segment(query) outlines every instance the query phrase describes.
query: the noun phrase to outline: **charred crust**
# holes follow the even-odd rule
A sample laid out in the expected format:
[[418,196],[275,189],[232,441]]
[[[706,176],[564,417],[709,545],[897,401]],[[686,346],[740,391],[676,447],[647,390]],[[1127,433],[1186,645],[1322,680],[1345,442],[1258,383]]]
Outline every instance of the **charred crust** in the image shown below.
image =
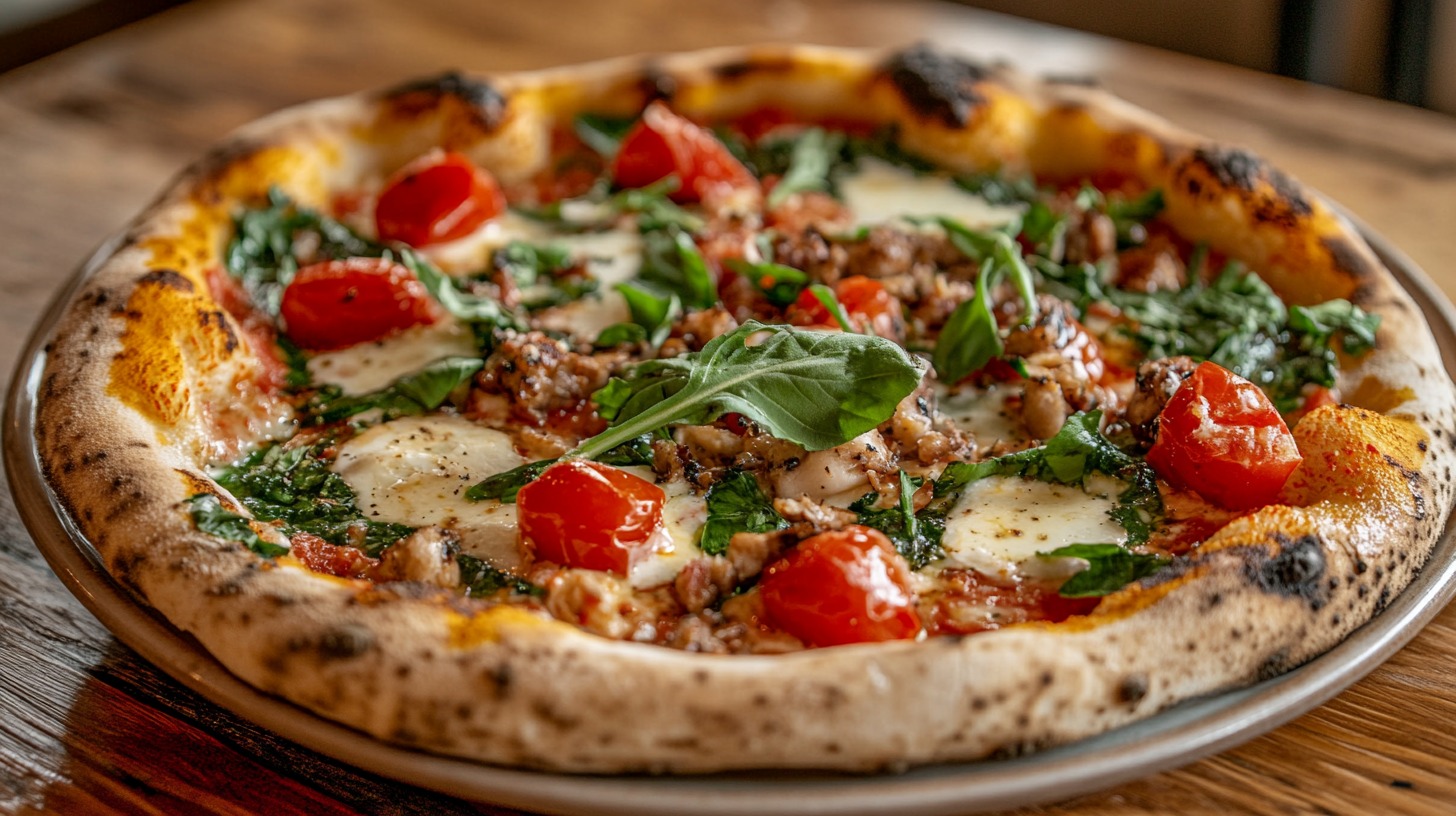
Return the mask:
[[140,278],[139,283],[145,285],[153,285],[168,288],[187,293],[195,292],[195,286],[185,277],[175,270],[167,269],[155,269],[148,272]]
[[1115,698],[1118,703],[1129,705],[1134,705],[1141,701],[1147,694],[1149,690],[1148,678],[1142,674],[1129,674],[1120,680],[1114,691]]
[[367,653],[374,648],[376,641],[374,634],[367,628],[354,624],[343,624],[324,632],[317,640],[317,651],[320,657],[326,660],[352,659]]
[[974,87],[989,76],[987,69],[957,57],[939,52],[922,43],[895,55],[884,65],[883,73],[896,88],[912,110],[929,119],[935,119],[952,128],[959,128],[967,125],[975,108],[985,101]]
[[1325,578],[1327,564],[1322,540],[1312,533],[1296,539],[1277,533],[1273,537],[1279,551],[1271,556],[1262,548],[1254,548],[1245,564],[1245,574],[1251,584],[1269,594],[1298,597],[1306,601],[1316,611],[1323,607],[1329,598]]
[[504,700],[511,695],[515,680],[513,667],[508,663],[502,663],[488,669],[485,675],[494,697],[499,700]]
[[[1308,216],[1312,211],[1312,207],[1297,183],[1283,172],[1271,167],[1255,154],[1239,148],[1206,145],[1195,150],[1192,161],[1203,166],[1221,186],[1249,193],[1256,192],[1261,181],[1268,183],[1277,195],[1280,207],[1266,208],[1259,213],[1260,220],[1288,221],[1290,216]],[[1190,179],[1187,183],[1189,192],[1196,195],[1202,188]],[[1288,212],[1281,212],[1286,207]]]
[[454,98],[464,106],[474,124],[484,131],[494,130],[503,120],[507,105],[507,98],[488,82],[465,75],[457,71],[449,71],[440,75],[409,82],[385,92],[384,98],[397,113],[407,116],[416,116],[437,108],[446,98]]
[[1284,649],[1279,649],[1263,659],[1255,672],[1255,679],[1260,682],[1277,677],[1294,668],[1295,664],[1290,658],[1289,653]]
[[265,143],[249,140],[235,140],[227,143],[212,151],[191,168],[189,173],[197,182],[199,193],[203,195],[207,203],[214,203],[221,198],[215,185],[229,169],[256,156],[268,148]]
[[224,348],[229,353],[233,352],[239,347],[239,340],[231,324],[227,319],[223,311],[219,310],[199,310],[198,315],[199,323],[204,330],[215,328],[224,334]]
[[792,71],[797,64],[794,60],[784,57],[775,57],[764,59],[748,59],[732,61],[718,65],[713,68],[713,74],[720,80],[731,82],[758,74],[780,74]]
[[637,88],[642,98],[643,107],[655,101],[671,102],[677,92],[677,81],[674,75],[664,70],[654,62],[650,61],[644,65],[642,74],[637,83]]

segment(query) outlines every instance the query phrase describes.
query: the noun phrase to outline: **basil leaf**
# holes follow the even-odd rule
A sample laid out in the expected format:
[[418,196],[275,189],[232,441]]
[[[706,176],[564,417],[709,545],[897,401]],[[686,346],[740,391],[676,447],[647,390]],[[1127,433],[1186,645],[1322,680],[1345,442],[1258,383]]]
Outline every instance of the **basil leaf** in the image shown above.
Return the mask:
[[463,322],[482,325],[489,328],[524,330],[524,324],[497,300],[478,296],[461,290],[454,279],[442,272],[427,260],[407,248],[399,251],[401,263],[412,271],[435,299],[452,315]]
[[1087,561],[1089,567],[1067,579],[1059,589],[1059,594],[1065,597],[1100,597],[1119,590],[1131,583],[1156,572],[1171,560],[1161,555],[1136,553],[1115,544],[1073,544],[1037,554],[1045,558],[1078,558]]
[[[599,414],[613,423],[607,431],[586,441],[569,455],[592,457],[631,438],[675,424],[706,424],[729,412],[737,412],[762,425],[769,433],[813,450],[835,447],[875,427],[891,415],[899,401],[919,385],[924,366],[893,342],[875,337],[837,332],[817,332],[750,322],[713,340],[698,352],[675,358],[638,363],[594,395]],[[749,337],[762,341],[749,346]]]
[[542,597],[546,593],[543,588],[495,567],[482,560],[460,552],[454,557],[460,572],[461,582],[468,597],[487,597],[507,589],[513,594],[534,597]]
[[772,209],[785,201],[789,196],[799,192],[822,191],[829,189],[829,176],[844,143],[844,136],[840,134],[831,134],[820,128],[812,128],[795,137],[788,167],[766,200],[766,207]]
[[326,435],[311,445],[275,444],[255,451],[237,463],[221,469],[215,475],[216,481],[241,501],[258,521],[281,521],[280,529],[287,537],[299,532],[310,533],[334,544],[356,546],[372,557],[414,530],[409,526],[371,521],[358,510],[354,492],[343,479],[328,467],[335,439]]
[[643,265],[638,278],[677,296],[686,308],[695,309],[709,308],[717,304],[718,298],[716,282],[708,269],[706,262],[688,234],[676,228],[672,228],[644,234]]
[[1036,296],[1032,274],[1022,257],[1019,245],[1006,232],[975,233],[949,219],[940,219],[954,245],[980,264],[974,297],[958,305],[942,328],[932,354],[932,362],[942,382],[952,384],[984,366],[993,358],[1001,355],[1005,348],[993,310],[994,290],[1009,277],[1022,303],[1023,324],[1034,320],[1037,314]]
[[747,472],[733,471],[711,487],[706,495],[707,519],[701,529],[699,547],[705,554],[718,555],[725,553],[733,535],[740,532],[765,533],[785,528],[789,524],[776,511],[762,492],[755,477]]
[[852,503],[848,508],[857,513],[859,523],[880,530],[893,542],[896,549],[906,560],[912,568],[918,570],[945,556],[942,544],[948,507],[925,508],[918,516],[913,509],[914,495],[924,481],[922,477],[911,477],[902,470],[900,476],[900,497],[896,507],[881,509],[874,508],[879,499],[879,493],[869,493]]
[[991,476],[1012,476],[1081,487],[1090,473],[1101,473],[1124,481],[1129,486],[1119,495],[1117,504],[1108,515],[1127,530],[1129,545],[1141,544],[1149,538],[1153,523],[1162,513],[1162,502],[1151,467],[1119,449],[1098,431],[1102,412],[1092,411],[1070,416],[1060,431],[1042,446],[974,463],[953,462],[944,469],[934,488],[937,508],[947,508],[971,482]]
[[190,515],[195,526],[202,532],[224,539],[242,543],[255,553],[264,557],[273,558],[289,553],[288,548],[266,540],[257,534],[248,518],[224,509],[217,496],[203,493],[191,496],[186,500],[191,506]]
[[785,307],[794,303],[810,280],[806,273],[793,267],[767,261],[761,262],[753,262],[741,259],[728,259],[727,264],[729,269],[749,280],[774,306]]
[[578,114],[573,121],[573,129],[581,141],[609,162],[615,157],[621,142],[637,121],[637,117],[619,117],[591,114]]
[[637,282],[620,283],[614,287],[626,300],[633,323],[638,326],[654,348],[659,346],[668,338],[672,326],[683,314],[682,302],[677,294],[659,292],[656,287]]
[[441,406],[454,390],[467,383],[485,365],[480,358],[462,357],[446,357],[416,372],[402,377],[383,389],[364,395],[342,396],[336,387],[321,389],[305,406],[306,424],[327,424],[374,409],[381,409],[386,419],[427,413]]
[[521,305],[528,311],[535,311],[574,301],[598,289],[598,281],[590,276],[579,274],[564,275],[560,273],[575,271],[579,265],[572,257],[569,250],[559,245],[534,245],[520,241],[512,241],[493,252],[491,263],[493,268],[509,275],[522,292]]

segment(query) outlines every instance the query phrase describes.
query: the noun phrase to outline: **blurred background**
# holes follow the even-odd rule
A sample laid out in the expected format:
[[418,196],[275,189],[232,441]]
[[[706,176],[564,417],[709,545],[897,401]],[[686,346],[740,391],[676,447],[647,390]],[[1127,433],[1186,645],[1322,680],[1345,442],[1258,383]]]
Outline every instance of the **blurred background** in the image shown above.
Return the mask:
[[[1123,0],[961,0],[968,5],[1145,44],[1456,114],[1456,0]],[[10,70],[68,46],[189,0],[0,0],[0,71]],[[240,0],[190,0],[194,2],[244,2]]]

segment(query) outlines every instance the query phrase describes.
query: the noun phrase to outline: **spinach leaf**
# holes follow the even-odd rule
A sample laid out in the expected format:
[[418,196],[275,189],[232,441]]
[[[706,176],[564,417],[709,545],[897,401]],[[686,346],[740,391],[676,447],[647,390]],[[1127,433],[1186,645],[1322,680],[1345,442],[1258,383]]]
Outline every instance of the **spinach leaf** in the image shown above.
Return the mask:
[[839,445],[880,424],[892,414],[899,401],[919,384],[924,366],[893,342],[875,337],[837,332],[817,332],[750,322],[709,342],[700,352],[638,364],[594,394],[600,416],[613,423],[608,430],[584,442],[568,455],[592,458],[627,440],[675,424],[706,424],[729,412],[740,413],[763,426],[769,433],[815,451]]
[[912,477],[901,470],[899,500],[895,507],[880,509],[874,508],[880,497],[879,493],[869,493],[852,503],[848,508],[857,513],[859,523],[879,530],[892,540],[896,549],[914,569],[918,570],[946,555],[942,545],[948,504],[934,508],[926,507],[917,516],[913,504],[913,496],[925,480],[921,477]]
[[407,249],[399,250],[400,262],[412,271],[435,299],[452,315],[465,323],[478,324],[491,329],[507,329],[524,330],[524,324],[498,301],[491,298],[482,297],[460,289],[455,279],[445,274],[424,258]]
[[948,507],[970,483],[991,476],[1014,476],[1067,485],[1082,486],[1090,473],[1100,473],[1117,478],[1128,485],[1108,515],[1127,530],[1129,545],[1141,544],[1148,539],[1154,522],[1163,512],[1154,472],[1146,463],[1127,454],[1113,444],[1099,430],[1101,411],[1091,411],[1070,416],[1060,431],[1042,446],[972,463],[954,462],[947,466],[935,484],[936,508]]
[[1100,597],[1119,590],[1131,583],[1156,572],[1171,560],[1161,555],[1136,553],[1116,544],[1071,544],[1037,555],[1047,558],[1078,558],[1087,561],[1088,568],[1074,575],[1063,583],[1058,591],[1064,597]]
[[376,257],[383,254],[385,247],[359,236],[343,224],[311,209],[299,207],[278,188],[269,189],[267,207],[242,212],[234,218],[234,234],[225,252],[225,264],[229,274],[240,282],[255,307],[271,316],[277,317],[282,292],[300,267],[294,253],[295,242],[305,235],[310,236],[312,260],[331,260],[352,257]]
[[669,228],[644,234],[643,264],[638,278],[677,296],[686,308],[695,309],[710,308],[718,302],[716,282],[709,271],[705,260],[688,234],[677,228]]
[[1036,296],[1031,272],[1022,257],[1019,245],[1005,232],[976,233],[949,219],[941,219],[952,243],[965,254],[980,263],[974,297],[958,305],[942,328],[932,354],[932,362],[941,381],[949,385],[957,382],[1003,353],[1004,345],[993,310],[994,291],[1009,277],[1023,306],[1023,324],[1034,320],[1037,314]]
[[216,481],[240,500],[258,520],[283,522],[279,530],[290,537],[297,532],[311,533],[334,544],[356,546],[372,557],[413,531],[411,527],[368,520],[357,508],[355,494],[345,481],[328,467],[335,441],[332,435],[326,435],[310,444],[275,444],[255,451],[240,461],[215,473]]
[[767,533],[786,527],[787,523],[776,511],[762,492],[755,477],[745,471],[733,471],[712,486],[706,496],[707,518],[701,530],[700,549],[711,556],[725,553],[733,535],[740,532]]
[[581,141],[609,162],[615,157],[621,142],[637,121],[637,117],[619,117],[585,113],[577,115],[573,121],[573,129]]
[[[488,478],[467,489],[465,496],[469,501],[498,500],[506,504],[515,502],[519,490],[540,476],[546,469],[561,459],[553,458],[529,463]],[[625,442],[597,457],[597,461],[616,466],[653,465],[654,455],[650,435],[644,435]]]
[[796,135],[787,167],[765,202],[767,208],[773,209],[795,193],[828,190],[830,173],[838,160],[845,136],[838,134],[831,134],[820,128],[812,128]]
[[286,554],[289,549],[264,539],[253,528],[248,518],[224,509],[218,497],[205,493],[191,496],[186,500],[191,506],[190,514],[194,524],[200,531],[223,539],[240,542],[260,556],[272,558]]
[[435,362],[416,372],[402,377],[383,389],[364,395],[344,396],[336,386],[327,386],[318,390],[304,407],[305,424],[327,424],[374,409],[382,410],[384,419],[428,413],[442,405],[454,390],[469,382],[473,375],[483,367],[483,359],[467,357],[447,357]]
[[455,556],[461,579],[468,597],[487,597],[508,589],[512,594],[536,597],[542,597],[546,593],[543,588],[495,567],[480,559],[461,553]]

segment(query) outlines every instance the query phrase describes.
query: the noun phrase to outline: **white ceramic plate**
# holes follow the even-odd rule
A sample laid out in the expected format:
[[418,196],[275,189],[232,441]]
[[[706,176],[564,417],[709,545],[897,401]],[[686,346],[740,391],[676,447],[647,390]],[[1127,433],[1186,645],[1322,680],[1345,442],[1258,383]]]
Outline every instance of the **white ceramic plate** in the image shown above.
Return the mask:
[[[36,392],[45,360],[44,348],[65,306],[97,264],[93,258],[56,299],[34,333],[14,377],[6,405],[4,456],[19,512],[47,561],[84,605],[122,641],[177,680],[213,702],[308,748],[385,776],[467,798],[555,814],[630,816],[722,816],[790,814],[892,814],[907,816],[958,814],[1062,799],[1185,764],[1258,736],[1312,709],[1363,677],[1410,640],[1456,594],[1456,539],[1449,525],[1427,565],[1385,611],[1334,649],[1297,670],[1254,686],[1184,703],[1138,723],[1089,740],[1015,759],[931,766],[896,775],[761,772],[687,777],[567,776],[492,767],[391,746],[258,691],[232,676],[193,640],[168,624],[110,580],[92,547],[57,500],[42,476],[32,433]],[[1447,371],[1456,374],[1456,313],[1428,277],[1382,239],[1362,228],[1368,240],[1422,308],[1446,357]],[[105,245],[94,258],[110,254]]]

